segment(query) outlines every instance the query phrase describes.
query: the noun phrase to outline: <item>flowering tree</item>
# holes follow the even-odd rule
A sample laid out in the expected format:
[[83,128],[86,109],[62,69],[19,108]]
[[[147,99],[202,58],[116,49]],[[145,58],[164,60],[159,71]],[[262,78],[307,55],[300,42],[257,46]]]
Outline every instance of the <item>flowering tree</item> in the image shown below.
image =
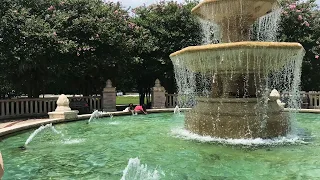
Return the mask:
[[33,0],[25,1],[5,0],[1,3],[0,22],[0,59],[1,77],[4,76],[7,80],[13,84],[13,88],[28,94],[31,97],[37,97],[41,92],[52,93],[60,93],[58,92],[91,94],[100,92],[105,84],[107,78],[115,79],[119,70],[117,64],[129,61],[128,55],[134,50],[136,41],[134,41],[136,34],[142,33],[143,29],[133,29],[128,12],[122,9],[120,3],[105,3],[99,0]]
[[320,29],[319,17],[320,13],[314,0],[303,1],[289,0],[281,1],[283,9],[281,24],[281,31],[280,36],[281,40],[289,42],[297,42],[301,43],[304,47],[306,51],[306,55],[304,59],[303,65],[302,78],[302,90],[319,90],[320,84],[318,80],[319,79],[320,63],[319,55],[320,53]]

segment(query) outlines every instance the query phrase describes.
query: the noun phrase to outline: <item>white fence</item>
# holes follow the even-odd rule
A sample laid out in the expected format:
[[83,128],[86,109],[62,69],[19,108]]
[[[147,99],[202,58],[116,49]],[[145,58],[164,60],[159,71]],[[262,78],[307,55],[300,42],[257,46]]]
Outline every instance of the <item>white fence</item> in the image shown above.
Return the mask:
[[[55,110],[57,98],[38,98],[30,99],[26,98],[22,98],[20,99],[16,99],[0,100],[0,119],[29,117],[42,116],[48,115],[47,114],[47,113]],[[76,101],[80,99],[86,101],[89,109],[91,112],[96,109],[102,109],[101,98],[100,96],[85,96],[83,97],[69,97],[70,102],[71,101]]]

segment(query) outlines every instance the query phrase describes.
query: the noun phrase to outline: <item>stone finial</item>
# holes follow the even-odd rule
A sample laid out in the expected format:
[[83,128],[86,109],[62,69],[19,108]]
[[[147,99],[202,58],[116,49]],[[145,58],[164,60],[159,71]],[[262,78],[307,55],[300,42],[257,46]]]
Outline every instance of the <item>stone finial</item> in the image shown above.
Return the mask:
[[155,82],[155,86],[153,87],[161,87],[161,83],[159,79],[156,79]]
[[57,107],[55,111],[55,112],[70,111],[71,111],[71,108],[69,106],[69,100],[67,96],[63,94],[61,94],[58,99],[57,102]]
[[66,95],[62,94],[58,97],[57,104],[59,106],[69,106],[69,100]]
[[272,101],[276,101],[279,106],[283,109],[285,107],[285,103],[281,102],[280,97],[280,93],[275,89],[273,89],[270,94],[269,99]]
[[275,101],[279,99],[280,99],[280,93],[275,89],[273,89],[270,94],[269,97],[269,98],[271,101]]
[[109,78],[106,83],[106,88],[111,88],[112,86],[112,82]]

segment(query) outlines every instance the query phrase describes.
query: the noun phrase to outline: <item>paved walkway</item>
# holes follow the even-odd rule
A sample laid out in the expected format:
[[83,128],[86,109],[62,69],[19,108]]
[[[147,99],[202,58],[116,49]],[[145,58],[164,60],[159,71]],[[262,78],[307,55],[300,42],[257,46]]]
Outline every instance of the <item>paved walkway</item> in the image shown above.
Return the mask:
[[8,122],[0,123],[0,129],[6,128],[14,126],[18,126],[31,123],[34,122],[40,122],[46,119],[29,119],[27,120],[19,120]]

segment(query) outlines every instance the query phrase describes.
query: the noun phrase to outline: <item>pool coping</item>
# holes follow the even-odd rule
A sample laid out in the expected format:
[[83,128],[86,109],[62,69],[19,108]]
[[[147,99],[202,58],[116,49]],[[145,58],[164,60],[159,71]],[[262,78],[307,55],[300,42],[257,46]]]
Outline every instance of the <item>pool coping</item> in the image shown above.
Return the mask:
[[285,113],[286,112],[290,112],[291,110],[291,112],[306,113],[320,113],[320,109],[299,109],[297,110],[288,108],[284,108]]
[[[56,124],[72,122],[77,121],[86,120],[90,118],[91,114],[84,114],[82,115],[78,115],[76,119],[69,119],[67,120],[62,118],[52,119],[32,119],[19,122],[10,124],[1,128],[0,129],[0,138],[4,138],[19,132],[22,131],[35,128],[40,126],[43,125],[53,123],[51,124]],[[130,112],[117,111],[115,112],[106,112],[102,113],[102,117],[110,117],[110,113],[114,116],[119,116],[132,115],[132,113]],[[147,112],[150,113],[157,113],[174,112],[175,108],[166,108],[164,109],[148,109]],[[186,111],[192,109],[190,108],[179,108],[180,111]]]
[[[45,124],[51,124],[49,123],[56,124],[65,123],[77,121],[86,120],[90,118],[91,114],[86,114],[82,115],[78,115],[76,119],[69,119],[67,120],[62,118],[54,119],[32,119],[24,121],[17,122],[13,122],[10,124],[1,128],[0,129],[0,139],[18,132],[38,127]],[[115,111],[117,112],[106,112],[102,113],[102,117],[110,117],[110,113],[114,116],[119,116],[132,115],[131,112]],[[147,112],[150,113],[157,113],[174,112],[175,108],[165,108],[163,109],[148,109]],[[320,109],[300,109],[296,111],[299,113],[320,113]],[[180,108],[179,111],[184,111],[191,110],[191,108]],[[284,109],[285,112],[294,111],[294,110],[287,108]]]

